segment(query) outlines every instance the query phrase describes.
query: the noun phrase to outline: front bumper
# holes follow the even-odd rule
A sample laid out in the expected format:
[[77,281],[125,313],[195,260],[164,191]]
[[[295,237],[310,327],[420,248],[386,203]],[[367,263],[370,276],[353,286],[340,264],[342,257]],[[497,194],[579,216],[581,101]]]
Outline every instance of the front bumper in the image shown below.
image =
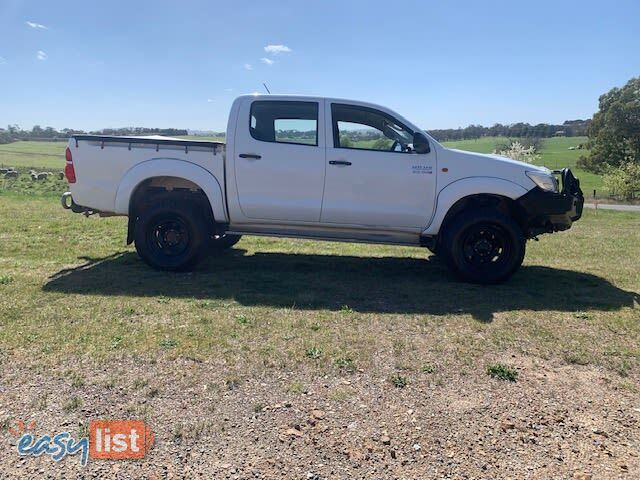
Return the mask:
[[570,229],[572,223],[581,218],[584,204],[584,198],[578,179],[574,177],[570,169],[566,168],[559,171],[553,171],[561,176],[562,186],[560,193],[548,192],[536,187],[517,200],[522,212],[522,225],[527,237],[531,238],[542,233],[548,233]]

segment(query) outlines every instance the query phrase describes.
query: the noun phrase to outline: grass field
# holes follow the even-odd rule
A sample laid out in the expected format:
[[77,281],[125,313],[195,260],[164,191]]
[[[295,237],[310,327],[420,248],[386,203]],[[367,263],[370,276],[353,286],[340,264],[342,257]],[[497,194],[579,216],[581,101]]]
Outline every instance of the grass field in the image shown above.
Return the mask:
[[[541,159],[540,164],[551,169],[557,169],[565,167],[570,167],[576,176],[580,179],[582,188],[586,197],[592,198],[594,188],[599,196],[606,196],[603,185],[601,176],[586,171],[575,166],[579,157],[588,153],[586,150],[569,150],[569,147],[576,147],[587,142],[587,137],[557,137],[542,140],[542,146],[540,150]],[[444,142],[445,147],[484,153],[491,153],[500,145],[504,144],[509,140],[505,137],[486,137],[475,140],[467,140]]]
[[[4,280],[0,287],[0,349],[5,353],[52,361],[68,355],[109,356],[123,349],[130,353],[158,355],[221,356],[249,374],[252,369],[308,362],[307,351],[314,347],[322,353],[311,363],[330,370],[344,357],[365,368],[373,367],[377,351],[393,348],[392,367],[414,372],[441,354],[454,354],[472,366],[477,359],[491,351],[518,351],[533,355],[599,365],[624,374],[636,369],[640,359],[638,310],[634,308],[634,298],[639,289],[640,215],[590,211],[570,232],[543,236],[540,242],[530,242],[526,264],[510,283],[495,287],[479,287],[456,282],[442,264],[420,249],[247,238],[225,256],[207,261],[196,273],[176,275],[152,271],[141,262],[130,247],[124,247],[125,220],[86,218],[62,210],[54,198],[3,194],[0,198],[0,218],[4,218],[0,246],[0,271]],[[437,335],[406,335],[410,332],[429,331]],[[451,340],[445,345],[436,340],[444,336]]]
[[[555,138],[542,139],[542,146],[540,152],[542,163],[549,168],[574,167],[579,157],[588,153],[584,150],[569,150],[569,147],[575,147],[586,142],[588,137],[553,137]],[[506,137],[485,137],[477,139],[442,142],[446,147],[483,153],[490,153],[496,150],[498,146],[506,144],[510,139]]]
[[9,144],[0,144],[0,166],[22,168],[32,168],[44,170],[60,170],[64,168],[64,152],[68,141],[20,141]]
[[[21,141],[8,144],[0,144],[0,166],[21,168],[22,169],[63,170],[65,161],[64,154],[67,143],[65,139],[64,141]],[[224,141],[224,138],[214,137],[179,137],[184,138],[203,140]]]

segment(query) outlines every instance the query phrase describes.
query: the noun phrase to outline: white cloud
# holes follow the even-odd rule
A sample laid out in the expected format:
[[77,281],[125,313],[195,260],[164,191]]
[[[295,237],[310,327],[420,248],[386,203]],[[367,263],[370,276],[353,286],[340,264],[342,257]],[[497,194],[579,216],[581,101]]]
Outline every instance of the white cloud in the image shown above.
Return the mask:
[[49,28],[44,25],[39,23],[28,21],[26,21],[25,24],[32,28],[36,29],[40,29],[49,30],[47,29]]
[[244,69],[247,70],[253,70],[253,66],[251,64],[247,63],[244,64]]
[[208,98],[207,101],[207,103],[212,103],[214,100],[212,98]]
[[289,53],[293,51],[288,47],[288,46],[280,44],[281,45],[268,45],[264,47],[264,51],[273,55],[277,55],[281,53]]
[[7,63],[6,60],[2,57],[0,57],[0,65],[6,64]]
[[262,62],[270,66],[274,64],[275,63],[274,60],[269,59],[269,58],[264,57],[259,60]]
[[39,50],[36,55],[36,58],[39,60],[45,60],[47,59],[47,55],[44,51],[40,50]]
[[233,90],[233,88],[225,88],[224,91],[227,92],[232,92]]

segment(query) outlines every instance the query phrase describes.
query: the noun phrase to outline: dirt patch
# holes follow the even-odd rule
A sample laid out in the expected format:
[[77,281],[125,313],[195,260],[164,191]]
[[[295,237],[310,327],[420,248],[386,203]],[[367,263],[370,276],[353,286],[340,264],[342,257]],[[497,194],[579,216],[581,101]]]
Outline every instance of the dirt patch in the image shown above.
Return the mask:
[[519,370],[517,383],[491,379],[481,367],[466,375],[454,374],[456,368],[412,375],[404,388],[395,387],[386,372],[340,374],[315,371],[265,371],[252,377],[234,376],[225,365],[181,359],[145,362],[127,357],[107,368],[76,364],[73,372],[83,371],[82,378],[62,368],[53,373],[4,364],[1,383],[0,418],[6,428],[21,420],[37,422],[37,435],[67,431],[78,437],[85,435],[89,419],[145,419],[155,433],[155,445],[142,461],[90,461],[84,468],[76,455],[55,463],[48,457],[19,457],[16,451],[16,437],[3,430],[0,469],[2,478],[58,478],[76,476],[107,478],[285,478],[289,479],[388,478],[639,478],[640,466],[638,458],[640,407],[637,382],[591,367],[554,365],[516,358],[507,359]]

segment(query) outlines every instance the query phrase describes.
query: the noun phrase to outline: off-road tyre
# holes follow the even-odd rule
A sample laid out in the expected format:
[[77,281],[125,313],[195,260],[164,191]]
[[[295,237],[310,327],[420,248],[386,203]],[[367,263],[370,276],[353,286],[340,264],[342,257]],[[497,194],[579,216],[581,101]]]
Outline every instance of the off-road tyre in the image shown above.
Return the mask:
[[526,240],[520,227],[512,218],[494,209],[488,208],[480,208],[461,212],[445,225],[441,244],[438,249],[438,253],[443,255],[449,266],[463,280],[474,283],[483,284],[493,284],[503,282],[513,275],[523,262],[526,248]]
[[181,198],[173,198],[168,197],[146,208],[140,213],[136,223],[134,235],[135,247],[140,257],[149,265],[155,269],[173,271],[183,271],[192,269],[205,253],[208,236],[207,226],[201,210],[196,202]]

